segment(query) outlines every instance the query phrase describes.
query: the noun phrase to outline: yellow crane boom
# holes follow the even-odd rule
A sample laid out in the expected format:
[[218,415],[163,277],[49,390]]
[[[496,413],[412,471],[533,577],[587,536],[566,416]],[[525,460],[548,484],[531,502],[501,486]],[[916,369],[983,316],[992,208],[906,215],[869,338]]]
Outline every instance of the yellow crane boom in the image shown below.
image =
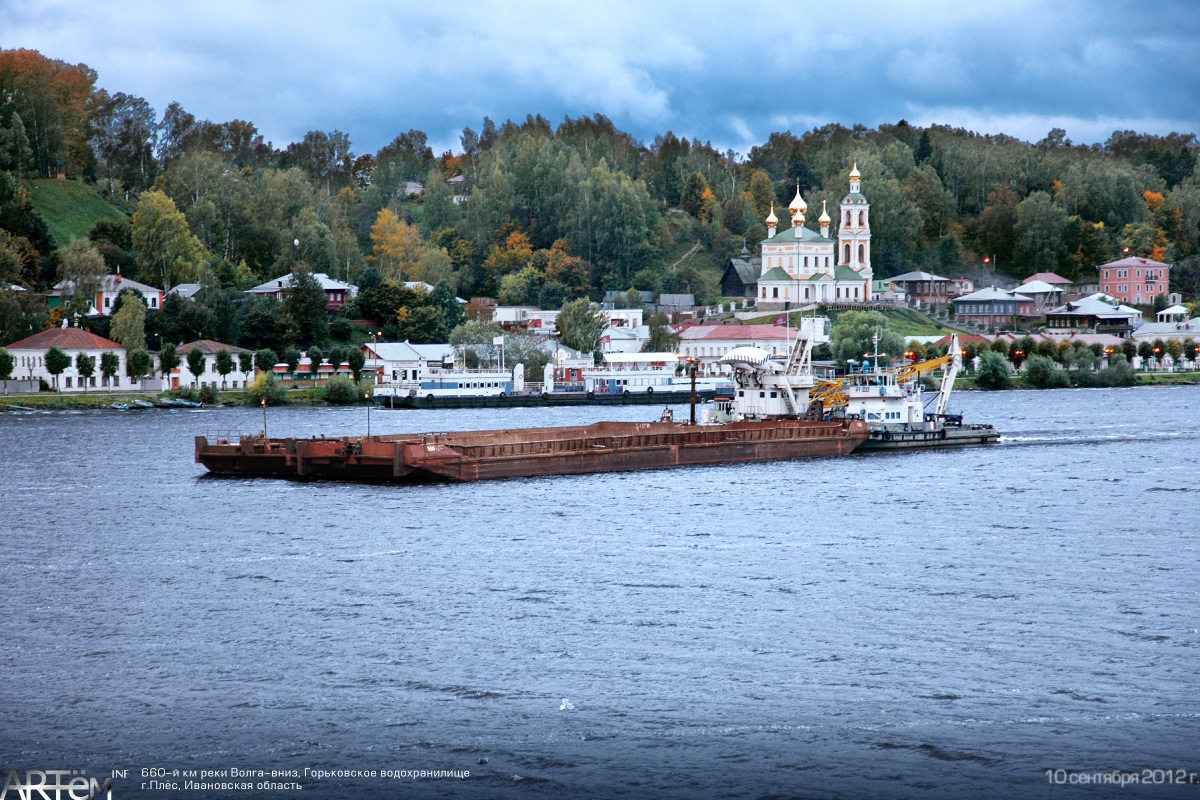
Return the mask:
[[[810,401],[820,400],[826,409],[844,406],[847,401],[845,393],[847,378],[817,382],[809,392]],[[921,373],[942,367],[953,360],[953,355],[949,354],[902,367],[897,370],[897,381],[901,384],[908,382]]]

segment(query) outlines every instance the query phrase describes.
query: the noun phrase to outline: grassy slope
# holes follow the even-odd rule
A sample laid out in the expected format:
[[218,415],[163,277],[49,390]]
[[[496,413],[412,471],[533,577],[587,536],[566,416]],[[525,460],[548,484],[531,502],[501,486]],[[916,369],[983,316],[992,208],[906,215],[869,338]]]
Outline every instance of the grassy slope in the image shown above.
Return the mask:
[[[888,320],[888,329],[902,336],[914,336],[948,334],[952,331],[914,309],[903,308],[880,311]],[[779,315],[775,313],[752,319],[746,320],[746,324],[771,324]],[[840,311],[818,312],[818,315],[827,316],[835,322],[839,315],[846,312]],[[799,312],[793,312],[790,317],[793,324],[798,324],[798,320],[804,315]]]
[[101,219],[125,219],[126,215],[103,199],[89,186],[79,181],[37,179],[27,181],[34,209],[44,218],[57,245],[62,246],[69,244],[72,238],[85,238],[94,224]]

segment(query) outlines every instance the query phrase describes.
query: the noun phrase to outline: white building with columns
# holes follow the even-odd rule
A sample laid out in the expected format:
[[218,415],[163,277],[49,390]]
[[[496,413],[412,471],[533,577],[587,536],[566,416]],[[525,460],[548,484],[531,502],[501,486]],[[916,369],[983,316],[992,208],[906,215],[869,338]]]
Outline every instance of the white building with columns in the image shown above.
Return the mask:
[[832,220],[824,206],[818,219],[819,233],[804,226],[807,205],[798,191],[788,208],[793,223],[790,227],[777,230],[778,221],[773,208],[767,218],[768,238],[761,243],[762,273],[758,281],[758,306],[765,310],[776,310],[816,303],[863,302],[871,300],[871,285],[869,205],[861,192],[860,174],[856,165],[849,174],[849,192],[841,202],[837,242],[830,236]]

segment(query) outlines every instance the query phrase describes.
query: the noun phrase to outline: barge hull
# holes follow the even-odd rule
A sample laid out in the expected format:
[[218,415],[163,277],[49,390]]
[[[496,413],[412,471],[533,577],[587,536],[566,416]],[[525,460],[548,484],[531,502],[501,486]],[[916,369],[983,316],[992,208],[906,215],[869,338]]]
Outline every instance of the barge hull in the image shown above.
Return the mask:
[[870,437],[857,448],[861,452],[926,448],[937,448],[989,444],[995,443],[1000,435],[990,424],[958,428],[954,427],[942,428],[936,431],[904,431],[890,432],[890,437],[879,431],[871,431]]
[[695,465],[747,462],[849,454],[867,438],[867,428],[861,421],[833,422],[788,421],[697,427],[667,423],[601,423],[580,427],[396,436],[301,439],[270,439],[263,437],[215,438],[196,436],[195,459],[213,474],[288,478],[402,482],[444,481],[459,482],[487,479],[604,472]]

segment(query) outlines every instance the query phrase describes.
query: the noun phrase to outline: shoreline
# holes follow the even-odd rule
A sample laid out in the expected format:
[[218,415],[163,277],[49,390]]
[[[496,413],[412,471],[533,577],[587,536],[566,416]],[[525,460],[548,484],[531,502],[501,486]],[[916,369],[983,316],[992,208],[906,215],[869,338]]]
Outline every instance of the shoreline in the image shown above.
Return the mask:
[[[0,412],[33,410],[44,411],[106,410],[122,413],[128,412],[109,408],[110,404],[117,402],[127,403],[137,399],[155,402],[160,395],[147,392],[76,395],[49,393],[0,395]],[[1153,373],[1135,375],[1135,383],[1122,387],[1104,387],[1113,388],[1194,386],[1200,385],[1200,372],[1182,373]],[[297,398],[288,398],[288,402],[271,406],[275,408],[285,407],[302,408],[364,407],[368,403],[332,404],[312,396],[313,389],[296,390]],[[1047,392],[1101,387],[1068,386],[1042,389],[1019,383],[1006,389],[988,390],[969,385],[956,387],[954,392],[1002,392],[1020,390]],[[219,395],[219,402],[206,408],[250,408],[258,405],[247,400],[244,392],[226,392]],[[393,409],[371,403],[377,410],[425,410],[421,407]],[[585,405],[610,405],[606,403],[593,403]]]

